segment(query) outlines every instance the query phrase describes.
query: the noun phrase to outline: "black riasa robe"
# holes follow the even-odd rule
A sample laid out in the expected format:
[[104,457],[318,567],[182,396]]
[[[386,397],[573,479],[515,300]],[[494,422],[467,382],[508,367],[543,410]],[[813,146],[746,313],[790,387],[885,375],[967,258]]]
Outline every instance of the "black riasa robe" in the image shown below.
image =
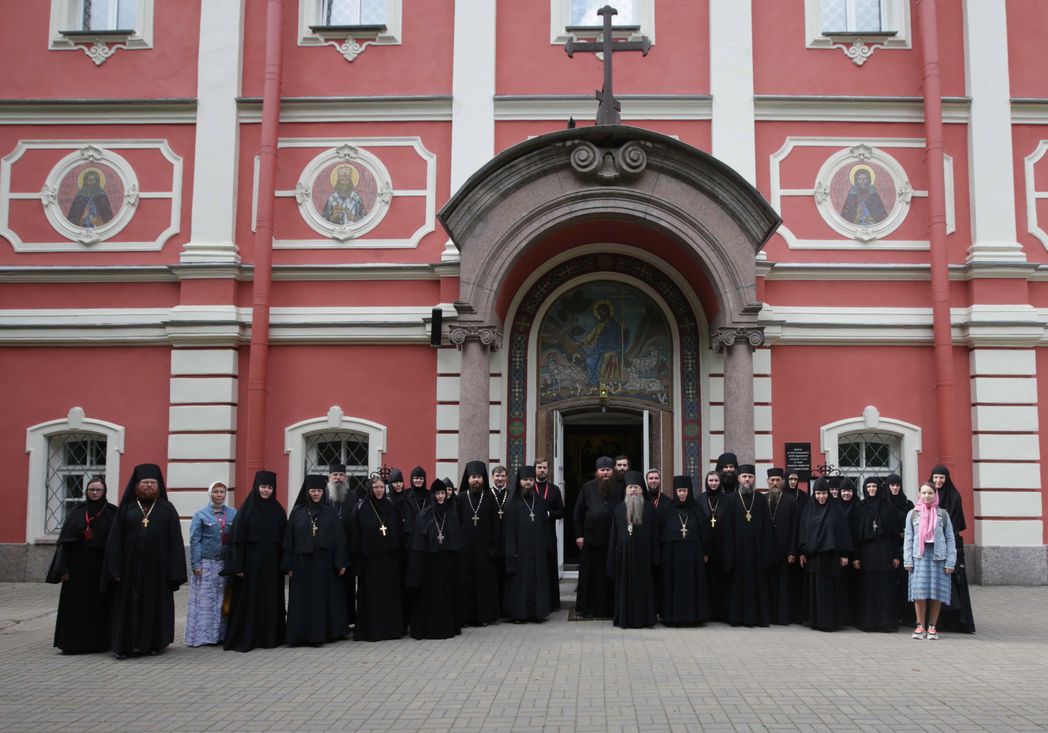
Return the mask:
[[856,626],[865,631],[878,631],[893,632],[898,630],[899,620],[895,594],[895,579],[893,561],[901,561],[901,547],[897,540],[901,528],[895,508],[877,497],[864,499],[852,512],[852,536],[854,547],[854,559],[859,561],[857,590],[859,598],[858,613],[854,621]]
[[724,562],[724,532],[729,514],[730,498],[721,491],[703,493],[696,498],[696,503],[703,519],[703,544],[709,560],[706,564],[706,595],[710,620],[719,621],[727,621],[728,593],[729,584]]
[[435,505],[422,512],[417,518],[408,565],[407,585],[418,592],[412,609],[411,636],[416,639],[442,639],[454,637],[461,632],[457,609],[459,557],[462,539],[456,509],[447,501],[442,505]]
[[705,517],[697,504],[690,499],[686,504],[670,503],[668,499],[664,499],[659,503],[665,505],[659,517],[660,559],[660,591],[663,599],[660,605],[662,621],[666,626],[690,626],[704,623],[709,617],[707,597],[707,588],[704,534]]
[[354,514],[352,532],[353,543],[351,548],[357,581],[357,609],[354,640],[373,641],[399,638],[404,635],[403,581],[401,567],[402,547],[404,535],[397,506],[388,497],[381,500],[369,498],[362,501]]
[[496,521],[498,525],[496,544],[496,576],[500,609],[499,615],[501,619],[506,617],[505,601],[506,593],[505,544],[505,532],[504,525],[506,512],[512,493],[508,488],[501,490],[490,487],[485,501],[491,501],[494,506]]
[[813,629],[832,631],[845,623],[840,602],[843,569],[841,559],[848,559],[852,546],[849,528],[841,506],[831,498],[826,505],[820,505],[814,499],[809,501],[801,518],[798,534],[798,550],[805,558],[805,587],[807,624]]
[[143,513],[136,502],[126,502],[119,508],[107,543],[104,575],[111,592],[112,606],[112,650],[117,656],[136,655],[158,652],[174,641],[174,591],[187,580],[185,553],[177,510],[167,501],[158,497],[149,513],[149,525],[143,525]]
[[576,612],[581,616],[603,618],[612,617],[614,609],[614,586],[607,574],[608,546],[614,509],[624,498],[624,486],[612,479],[607,496],[601,494],[596,479],[585,483],[577,498],[573,513],[575,532],[585,540],[580,556],[579,575],[577,590]]
[[[804,581],[805,577],[804,569],[800,565],[798,561],[788,567],[791,599],[792,623],[803,623],[805,619]],[[798,533],[800,519],[810,498],[809,493],[799,489],[791,490],[785,487],[782,493],[792,496],[796,501],[796,507],[795,512],[798,524]]]
[[527,498],[518,492],[512,495],[506,506],[503,527],[505,538],[507,585],[505,603],[505,615],[515,621],[546,619],[551,611],[548,544],[549,522],[545,501],[533,490]]
[[[67,654],[101,652],[111,649],[111,610],[109,596],[102,591],[102,582],[106,543],[117,511],[116,506],[101,500],[97,502],[84,502],[71,507],[62,528],[46,581],[53,584],[62,583],[60,594],[53,645]],[[83,537],[88,525],[90,529],[89,537]]]
[[255,648],[274,648],[283,644],[286,636],[285,585],[282,569],[283,541],[287,526],[287,515],[275,497],[264,500],[254,496],[252,507],[245,505],[237,514],[231,531],[232,541],[227,547],[223,573],[228,576],[231,590],[230,605],[224,649],[247,652]]
[[[498,549],[502,544],[502,524],[498,520],[496,507],[489,492],[482,489],[474,493],[464,489],[454,498],[463,544],[460,556],[460,589],[458,604],[460,621],[463,625],[480,626],[496,621],[500,614],[501,603],[498,594],[496,559]],[[474,521],[474,507],[476,511],[476,521]]]
[[[842,569],[838,589],[838,616],[842,625],[853,625],[859,613],[858,590],[858,573],[850,564],[854,558],[853,549],[848,552],[848,564]],[[859,501],[854,497],[851,502],[838,501],[844,515],[849,534],[850,534],[852,512]]]
[[[798,505],[794,497],[783,491],[776,497],[771,494],[767,496],[769,507],[769,514],[772,519],[775,541],[774,547],[775,561],[768,572],[771,609],[771,623],[779,625],[789,625],[797,616],[792,586],[794,575],[793,571],[797,564],[797,538],[799,515]],[[795,558],[792,564],[787,561],[791,555]]]
[[550,571],[549,576],[551,610],[557,610],[561,608],[560,597],[559,561],[557,541],[556,522],[565,517],[565,506],[561,490],[557,485],[547,481],[541,484],[536,483],[536,492],[544,499],[549,519],[549,529],[548,538]]
[[[311,503],[298,506],[293,510],[286,529],[283,547],[282,570],[292,572],[289,585],[287,617],[286,642],[290,645],[317,645],[344,638],[348,630],[345,595],[345,582],[338,572],[347,566],[344,528],[333,507],[325,502]],[[317,533],[313,536],[310,512],[317,525]]]
[[[723,538],[725,570],[729,578],[728,597],[728,622],[734,626],[768,626],[771,619],[771,601],[768,577],[768,571],[775,562],[774,534],[766,497],[758,491],[745,498],[740,490],[724,498],[728,506]],[[745,519],[748,506],[751,516],[750,520]]]
[[606,570],[607,575],[613,579],[614,589],[613,624],[621,628],[642,628],[655,626],[656,620],[654,576],[658,569],[659,557],[659,531],[656,511],[649,502],[645,499],[641,524],[632,526],[632,531],[627,524],[625,503],[620,503],[616,506],[609,534]]
[[354,626],[356,618],[356,577],[353,565],[353,557],[350,549],[353,544],[352,534],[354,526],[354,516],[359,501],[355,491],[349,491],[344,502],[336,503],[332,505],[343,527],[345,537],[346,557],[347,565],[345,573],[342,577],[345,585],[346,612],[348,626]]

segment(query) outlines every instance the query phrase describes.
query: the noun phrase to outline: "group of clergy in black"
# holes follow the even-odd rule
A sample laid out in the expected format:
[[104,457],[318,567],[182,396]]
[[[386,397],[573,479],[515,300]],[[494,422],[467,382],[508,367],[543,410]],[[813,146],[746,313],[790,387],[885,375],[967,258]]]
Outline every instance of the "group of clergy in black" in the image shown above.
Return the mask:
[[[823,476],[813,484],[811,495],[799,488],[800,474],[769,468],[767,493],[756,490],[754,465],[739,465],[735,454],[725,452],[705,478],[702,494],[693,494],[691,476],[674,476],[671,495],[662,493],[660,472],[623,471],[625,460],[598,458],[594,479],[583,485],[573,514],[581,556],[576,612],[584,618],[611,618],[620,628],[652,627],[659,618],[666,626],[691,626],[714,620],[738,626],[802,623],[827,632],[849,624],[865,631],[897,631],[901,621],[913,622],[913,608],[907,597],[907,571],[901,567],[904,520],[913,503],[907,499],[898,475],[863,480],[860,498],[850,477]],[[954,517],[959,555],[951,605],[944,608],[941,625],[958,631],[975,632],[959,534],[965,525],[959,496],[945,467],[935,466],[930,482],[940,494],[940,505]]]

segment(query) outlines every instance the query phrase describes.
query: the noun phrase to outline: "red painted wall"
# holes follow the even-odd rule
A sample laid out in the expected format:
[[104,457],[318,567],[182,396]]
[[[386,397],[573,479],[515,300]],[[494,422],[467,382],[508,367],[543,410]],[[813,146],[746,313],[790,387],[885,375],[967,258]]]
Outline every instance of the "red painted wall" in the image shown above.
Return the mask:
[[[125,451],[121,459],[120,481],[125,482],[135,464],[149,462],[166,465],[167,454],[170,354],[168,347],[85,347],[81,348],[5,348],[2,353],[4,420],[0,422],[0,460],[8,469],[9,479],[0,491],[6,510],[0,514],[0,543],[25,543],[28,459],[25,449],[27,428],[47,421],[66,418],[71,407],[81,406],[89,417],[125,426]],[[109,500],[118,502],[123,485],[110,487]],[[43,491],[42,485],[31,490]]]
[[1006,0],[1009,65],[1012,97],[1028,98],[1039,97],[1048,97],[1048,77],[1044,73],[1044,61],[1042,51],[1045,37],[1048,32],[1048,5],[1041,0]]

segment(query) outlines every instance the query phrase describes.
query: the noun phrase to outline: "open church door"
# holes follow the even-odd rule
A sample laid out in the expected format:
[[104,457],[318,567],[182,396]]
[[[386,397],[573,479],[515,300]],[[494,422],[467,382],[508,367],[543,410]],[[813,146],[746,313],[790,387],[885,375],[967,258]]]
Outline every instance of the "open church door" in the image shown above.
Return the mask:
[[[566,496],[565,491],[564,468],[564,423],[562,413],[558,410],[552,410],[553,427],[553,453],[550,466],[551,474],[550,480],[561,489],[562,496]],[[564,577],[564,519],[556,521],[557,547],[557,565],[558,577]]]

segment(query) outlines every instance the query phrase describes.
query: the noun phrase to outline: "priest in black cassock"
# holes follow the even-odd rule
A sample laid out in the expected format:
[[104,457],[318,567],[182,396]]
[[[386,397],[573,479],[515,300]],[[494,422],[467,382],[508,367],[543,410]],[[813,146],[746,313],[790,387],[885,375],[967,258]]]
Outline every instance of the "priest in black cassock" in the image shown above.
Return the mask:
[[661,580],[660,589],[662,595],[661,614],[663,623],[668,626],[694,626],[705,622],[708,617],[706,566],[708,559],[703,540],[705,517],[694,500],[690,475],[673,476],[674,499],[663,503],[663,510],[659,515],[659,524]]
[[575,541],[580,551],[579,576],[577,590],[576,613],[583,617],[607,618],[612,616],[614,608],[613,585],[607,574],[608,544],[614,509],[624,498],[624,486],[613,478],[614,461],[606,456],[597,459],[595,478],[585,483],[578,495],[573,512],[573,519],[576,536]]
[[123,494],[107,543],[103,574],[112,598],[112,651],[118,659],[137,655],[158,653],[174,640],[174,591],[187,580],[185,553],[177,510],[167,501],[166,486],[160,468],[154,464],[142,464],[134,469]]
[[355,491],[350,490],[346,475],[346,465],[339,463],[329,466],[329,478],[327,488],[329,499],[344,529],[347,552],[347,568],[344,576],[346,607],[346,614],[349,627],[354,627],[356,614],[356,579],[352,562],[352,557],[348,550],[352,545],[353,515],[361,498]]
[[116,506],[107,502],[107,489],[104,477],[100,475],[89,478],[85,491],[85,501],[71,506],[61,529],[46,581],[53,584],[62,583],[55,628],[54,646],[66,654],[101,652],[111,649],[111,610],[109,596],[102,591],[103,568],[107,541],[117,510]]
[[548,536],[550,572],[549,573],[551,610],[560,610],[560,567],[557,539],[557,521],[563,519],[565,515],[565,507],[562,493],[559,487],[549,479],[549,464],[546,458],[538,458],[535,463],[536,479],[536,491],[544,500],[549,518],[549,531]]
[[433,480],[430,491],[434,503],[419,515],[413,535],[408,565],[407,586],[417,591],[411,619],[411,636],[416,639],[446,639],[460,634],[461,630],[457,607],[459,556],[462,545],[462,536],[456,509],[448,498],[448,492],[442,480]]
[[326,491],[327,478],[322,475],[307,475],[291,512],[284,538],[282,568],[289,577],[286,641],[289,645],[317,645],[344,638],[348,629],[346,610],[344,577],[347,565],[344,528],[329,500]]
[[494,505],[499,530],[497,534],[496,545],[496,575],[500,608],[500,617],[506,617],[505,601],[506,591],[505,533],[504,524],[507,505],[511,492],[508,483],[506,466],[496,465],[491,471],[491,485],[488,496]]
[[404,534],[397,508],[386,496],[386,486],[380,475],[374,475],[370,481],[371,493],[359,505],[353,515],[352,540],[351,550],[354,558],[353,565],[358,579],[357,612],[354,639],[368,641],[400,638],[404,634],[403,583],[401,569],[402,545]]
[[851,514],[851,528],[854,551],[852,564],[858,575],[859,612],[854,625],[865,631],[896,632],[900,626],[895,594],[895,570],[901,565],[902,553],[897,538],[903,528],[895,509],[886,499],[878,477],[867,477],[861,485],[863,497]]
[[738,486],[739,480],[740,468],[736,454],[731,452],[725,452],[718,457],[715,468],[721,478],[721,491],[726,495],[734,493]]
[[707,581],[706,594],[710,620],[719,621],[727,621],[728,593],[728,577],[725,567],[724,533],[730,511],[731,502],[721,491],[721,476],[717,471],[710,471],[704,478],[704,491],[696,500],[703,519],[703,544],[708,560],[706,564],[706,577]]
[[[804,621],[805,605],[803,592],[804,584],[804,570],[800,566],[799,561],[789,566],[792,618],[793,623],[800,623]],[[783,489],[784,493],[794,498],[797,504],[796,509],[797,520],[799,525],[800,518],[810,498],[807,490],[800,489],[800,473],[795,470],[789,470],[786,475],[786,481]]]
[[793,588],[794,568],[799,566],[797,562],[797,537],[799,517],[800,512],[795,498],[784,490],[784,469],[774,467],[767,470],[768,493],[766,497],[774,531],[774,549],[775,561],[769,570],[769,582],[771,613],[771,623],[779,625],[789,625],[799,614],[794,605],[795,601]]
[[729,504],[729,513],[723,534],[725,569],[729,578],[728,601],[728,622],[734,626],[768,626],[771,619],[771,608],[768,572],[776,560],[774,532],[766,498],[754,488],[755,469],[752,464],[739,465],[737,492],[724,498]]
[[286,633],[284,575],[281,570],[282,546],[287,524],[287,514],[276,496],[277,478],[274,472],[259,470],[254,476],[252,490],[237,512],[231,531],[231,541],[227,548],[223,574],[230,576],[230,607],[224,649],[246,652],[258,647],[273,648],[284,644]]
[[[651,504],[655,512],[657,524],[663,512],[673,500],[666,498],[662,490],[662,479],[661,472],[657,469],[651,468],[644,475],[644,496]],[[663,579],[661,573],[656,573],[653,580],[655,592],[656,615],[661,617],[662,613],[661,607],[663,596],[661,584]]]
[[462,624],[468,626],[484,626],[499,619],[501,603],[498,593],[496,558],[501,542],[502,523],[498,521],[497,510],[488,486],[486,465],[481,461],[471,461],[466,464],[462,477],[460,494],[454,497],[463,544],[460,555],[459,592],[459,617]]
[[656,621],[654,577],[659,565],[659,529],[655,510],[643,495],[644,483],[643,474],[638,471],[626,471],[625,476],[625,499],[615,507],[609,535],[606,571],[614,584],[614,602],[613,621],[615,626],[622,628],[644,628],[654,626]]
[[535,469],[531,466],[524,466],[518,469],[516,485],[506,506],[506,514],[504,522],[507,582],[505,604],[505,615],[515,622],[544,620],[551,613],[548,544],[549,521],[545,502],[535,490]]

